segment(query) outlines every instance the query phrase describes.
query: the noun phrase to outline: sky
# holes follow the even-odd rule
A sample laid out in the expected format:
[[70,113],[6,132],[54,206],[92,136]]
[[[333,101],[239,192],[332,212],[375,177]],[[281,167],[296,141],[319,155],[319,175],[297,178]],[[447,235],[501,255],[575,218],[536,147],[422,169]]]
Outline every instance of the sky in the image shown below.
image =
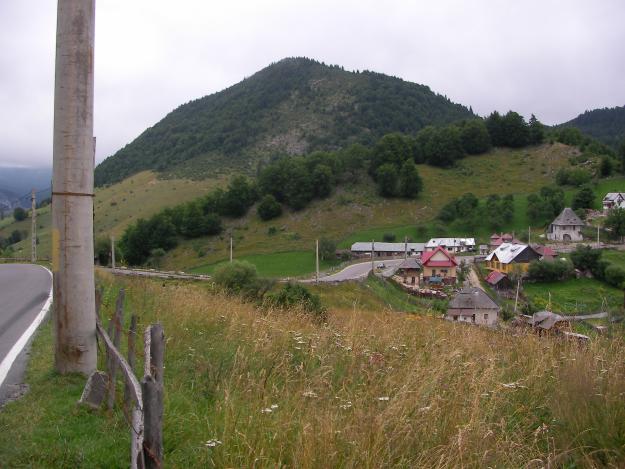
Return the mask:
[[[371,70],[421,83],[484,116],[495,110],[503,112],[513,109],[528,118],[532,112],[545,124],[562,123],[589,109],[625,105],[625,2],[621,0],[434,0],[426,1],[394,0],[297,0],[227,0],[98,0],[96,8],[95,83],[95,134],[97,138],[96,162],[103,161],[182,103],[219,91],[285,57],[304,56],[352,70]],[[56,0],[0,0],[0,166],[49,166],[52,162],[52,136],[56,15]]]

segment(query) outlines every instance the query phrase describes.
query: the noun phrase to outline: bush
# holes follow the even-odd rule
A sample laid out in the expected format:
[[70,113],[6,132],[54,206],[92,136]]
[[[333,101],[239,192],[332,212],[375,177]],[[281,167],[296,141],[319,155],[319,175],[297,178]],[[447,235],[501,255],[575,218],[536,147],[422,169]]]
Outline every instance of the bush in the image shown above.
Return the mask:
[[585,245],[578,245],[574,251],[570,253],[570,258],[575,268],[581,271],[588,271],[593,272],[596,268],[599,261],[602,255],[602,251],[597,249],[593,249],[589,246]]
[[574,196],[572,202],[572,210],[583,209],[593,209],[594,207],[595,195],[593,189],[588,184],[582,186],[578,192]]
[[280,204],[273,195],[267,193],[261,200],[257,208],[257,212],[259,216],[263,221],[267,221],[276,218],[282,214],[282,208]]
[[301,307],[304,311],[313,315],[314,319],[324,323],[327,319],[327,310],[323,307],[319,296],[308,291],[305,287],[300,284],[292,283],[287,283],[282,289],[275,293],[267,295],[268,303],[281,308],[286,308]]
[[242,293],[250,286],[255,284],[258,278],[256,267],[252,264],[246,261],[233,261],[233,262],[219,266],[215,271],[213,278],[216,284],[224,288],[231,293]]
[[383,236],[383,241],[386,242],[395,242],[396,238],[396,235],[393,233],[388,232],[390,233],[384,233]]
[[608,265],[605,270],[605,275],[604,277],[606,282],[611,285],[618,288],[625,288],[625,269],[615,265]]
[[20,207],[16,207],[13,212],[13,216],[16,221],[22,221],[26,219],[27,218],[27,214],[26,210]]
[[530,263],[528,274],[530,279],[539,282],[550,282],[564,280],[571,277],[574,273],[573,264],[569,261],[556,260],[552,261],[534,261]]
[[574,168],[569,170],[562,168],[556,174],[556,183],[559,185],[570,185],[575,187],[579,187],[590,182],[592,178],[591,173],[583,169],[579,168]]
[[111,241],[109,237],[99,237],[95,243],[95,256],[98,260],[98,264],[102,266],[107,266],[109,262],[109,257],[111,249]]
[[321,238],[319,242],[319,255],[322,260],[330,260],[335,258],[336,252],[336,242],[332,240],[325,238]]

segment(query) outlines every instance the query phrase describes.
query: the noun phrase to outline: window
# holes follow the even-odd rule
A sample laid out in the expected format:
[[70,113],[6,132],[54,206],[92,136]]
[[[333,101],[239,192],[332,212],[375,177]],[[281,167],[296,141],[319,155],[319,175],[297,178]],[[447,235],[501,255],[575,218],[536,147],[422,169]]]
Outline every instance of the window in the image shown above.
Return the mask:
[[484,315],[484,321],[486,321],[487,323],[488,319],[488,315],[486,312]]

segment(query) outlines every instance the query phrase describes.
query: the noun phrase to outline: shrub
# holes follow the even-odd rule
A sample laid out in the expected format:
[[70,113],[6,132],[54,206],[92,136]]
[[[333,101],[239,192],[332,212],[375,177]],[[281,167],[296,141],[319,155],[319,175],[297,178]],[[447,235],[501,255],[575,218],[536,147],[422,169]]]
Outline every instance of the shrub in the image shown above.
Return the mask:
[[615,265],[608,265],[605,270],[605,273],[604,277],[606,282],[611,285],[618,288],[623,288],[625,281],[625,269]]
[[393,242],[396,240],[396,236],[394,233],[390,233],[384,233],[383,236],[383,241],[386,242]]
[[95,255],[98,261],[99,265],[104,266],[108,265],[109,261],[109,257],[111,249],[111,242],[109,237],[99,237],[95,243]]
[[267,193],[262,199],[257,208],[257,212],[259,216],[263,221],[267,221],[277,217],[282,214],[282,208],[280,204],[273,195]]
[[282,289],[275,293],[267,295],[269,303],[275,306],[286,309],[296,307],[300,307],[306,312],[312,314],[315,320],[322,322],[327,321],[327,310],[323,307],[319,296],[308,291],[305,287],[300,284],[292,283],[287,283]]
[[336,242],[332,240],[325,238],[321,238],[319,242],[319,255],[321,259],[325,260],[329,260],[335,258],[336,248]]
[[22,221],[27,218],[27,214],[26,210],[21,207],[16,207],[13,212],[13,216],[16,221]]
[[246,261],[233,261],[233,262],[220,266],[216,269],[213,277],[216,284],[222,287],[231,293],[241,293],[256,282],[258,278],[256,267],[252,264]]
[[539,282],[551,282],[560,280],[564,280],[571,277],[574,272],[573,264],[569,261],[555,260],[553,261],[534,261],[530,263],[528,274],[530,279]]
[[570,252],[570,258],[575,268],[580,270],[593,272],[596,268],[599,261],[602,255],[602,251],[597,249],[593,249],[589,246],[583,245],[578,245],[574,252]]

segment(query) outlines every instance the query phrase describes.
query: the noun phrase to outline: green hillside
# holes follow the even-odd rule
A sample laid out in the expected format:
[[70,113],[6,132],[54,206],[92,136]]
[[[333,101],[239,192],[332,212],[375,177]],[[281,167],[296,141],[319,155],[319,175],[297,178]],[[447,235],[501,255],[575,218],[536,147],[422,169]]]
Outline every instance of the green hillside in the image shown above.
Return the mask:
[[625,106],[620,107],[597,109],[585,112],[577,117],[561,125],[560,127],[574,127],[600,141],[615,148],[625,139]]
[[96,168],[95,181],[98,186],[114,183],[142,170],[156,170],[170,175],[198,178],[228,173],[234,169],[254,172],[259,162],[277,154],[301,154],[312,151],[342,148],[352,143],[371,144],[389,132],[413,133],[430,124],[443,124],[474,116],[469,109],[431,91],[429,87],[373,72],[348,72],[338,66],[330,66],[305,58],[289,58],[271,65],[239,83],[222,91],[182,105]]

